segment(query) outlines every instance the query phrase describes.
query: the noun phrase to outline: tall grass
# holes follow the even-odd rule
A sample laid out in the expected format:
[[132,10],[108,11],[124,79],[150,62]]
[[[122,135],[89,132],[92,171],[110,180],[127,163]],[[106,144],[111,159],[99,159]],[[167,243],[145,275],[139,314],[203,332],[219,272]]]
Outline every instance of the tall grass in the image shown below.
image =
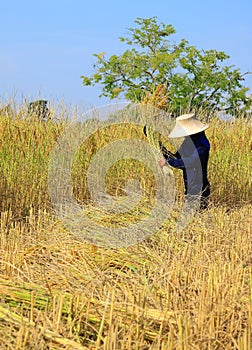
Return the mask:
[[209,174],[213,192],[212,198],[215,203],[225,204],[231,206],[239,205],[245,202],[251,202],[252,194],[252,173],[251,169],[252,157],[252,123],[251,118],[240,117],[230,121],[222,121],[218,118],[214,119],[211,123],[210,129],[208,133],[211,143],[211,155],[209,167]]
[[[250,350],[252,345],[252,289],[251,220],[252,214],[251,197],[251,121],[240,118],[229,122],[213,119],[207,132],[211,145],[209,176],[212,189],[210,209],[196,215],[182,232],[174,234],[173,230],[178,214],[176,206],[168,219],[157,232],[140,244],[127,248],[105,249],[77,240],[54,216],[47,189],[49,159],[51,151],[68,122],[68,118],[43,123],[16,115],[4,115],[0,116],[0,140],[1,162],[0,192],[1,204],[0,235],[0,322],[1,349],[101,349],[105,350],[136,349],[173,349],[224,350],[229,349]],[[88,201],[90,196],[85,181],[85,175],[91,156],[112,140],[138,137],[144,139],[143,131],[135,125],[128,128],[111,126],[91,136],[76,154],[72,172],[75,194],[80,202]],[[149,189],[155,185],[155,180],[144,164],[128,160],[116,163],[110,170],[107,179],[107,187],[110,194],[124,195],[125,178],[134,177],[136,172],[147,196],[156,195]],[[183,195],[183,185],[180,172],[175,172],[178,193]],[[137,212],[132,212],[132,221]],[[167,146],[174,147],[165,140]],[[107,217],[107,221],[116,219]]]
[[[50,203],[47,192],[47,175],[50,153],[60,134],[69,123],[68,119],[63,119],[55,123],[51,121],[42,123],[37,120],[26,118],[22,119],[1,115],[0,120],[0,132],[2,136],[0,140],[1,172],[0,192],[2,210],[11,209],[18,216],[27,214],[31,207],[43,209],[50,208]],[[236,205],[249,201],[252,195],[251,178],[251,152],[252,128],[250,119],[238,118],[230,122],[222,121],[216,117],[211,123],[207,133],[211,143],[211,149],[209,167],[209,175],[212,188],[212,202],[230,205]],[[138,126],[126,128],[124,124],[122,127],[112,126],[99,131],[87,140],[76,156],[73,169],[75,192],[84,201],[88,196],[85,181],[85,175],[91,156],[108,143],[123,138],[134,138],[145,139],[142,131]],[[119,162],[112,170],[118,176],[109,175],[108,188],[112,188],[116,191],[116,183],[120,188],[126,176],[133,177],[138,172],[148,188],[153,188],[148,176],[144,176],[146,169],[144,164],[136,166],[126,167]],[[181,176],[177,175],[177,182],[181,185]],[[168,139],[166,143],[171,148]]]

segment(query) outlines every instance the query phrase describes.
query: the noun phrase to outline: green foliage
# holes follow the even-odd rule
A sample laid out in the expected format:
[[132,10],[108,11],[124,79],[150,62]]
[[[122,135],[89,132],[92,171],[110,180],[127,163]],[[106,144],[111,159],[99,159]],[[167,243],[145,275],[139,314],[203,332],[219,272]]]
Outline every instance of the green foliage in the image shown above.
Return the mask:
[[249,89],[243,86],[244,76],[239,69],[222,63],[230,57],[222,51],[210,50],[200,50],[191,45],[184,38],[177,44],[168,39],[176,32],[172,25],[158,24],[155,17],[147,19],[137,18],[135,22],[138,28],[129,28],[129,37],[120,37],[119,40],[132,47],[120,55],[113,55],[106,60],[104,52],[94,55],[97,60],[95,67],[95,73],[89,77],[81,76],[84,85],[94,85],[98,83],[102,84],[102,95],[112,99],[122,95],[131,102],[140,102],[148,92],[152,93],[160,84],[165,85],[170,93],[168,99],[169,111],[178,114],[182,111],[189,111],[203,109],[212,112],[223,110],[233,115],[238,112],[247,111],[251,108],[252,98],[246,95]]

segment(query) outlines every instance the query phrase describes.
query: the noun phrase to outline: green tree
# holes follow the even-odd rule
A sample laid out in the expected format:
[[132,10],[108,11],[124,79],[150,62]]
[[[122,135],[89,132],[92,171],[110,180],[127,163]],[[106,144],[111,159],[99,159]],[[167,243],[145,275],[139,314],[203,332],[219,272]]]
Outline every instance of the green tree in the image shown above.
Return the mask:
[[133,102],[138,102],[144,99],[147,93],[152,93],[161,85],[166,88],[168,103],[168,110],[176,115],[184,111],[188,112],[199,109],[203,109],[212,112],[223,110],[233,115],[239,112],[249,110],[252,104],[252,98],[247,96],[248,88],[243,86],[244,76],[250,72],[242,74],[240,70],[222,63],[230,57],[222,51],[210,50],[200,50],[193,46],[189,46],[188,40],[182,39],[178,44],[168,39],[176,32],[172,25],[158,24],[155,17],[147,19],[139,18],[135,20],[137,27],[129,29],[129,36],[118,38],[131,47],[121,55],[113,55],[106,60],[104,52],[94,55],[98,61],[94,65],[95,73],[89,77],[81,76],[84,86],[102,84],[102,95],[112,99],[122,95],[127,99]]

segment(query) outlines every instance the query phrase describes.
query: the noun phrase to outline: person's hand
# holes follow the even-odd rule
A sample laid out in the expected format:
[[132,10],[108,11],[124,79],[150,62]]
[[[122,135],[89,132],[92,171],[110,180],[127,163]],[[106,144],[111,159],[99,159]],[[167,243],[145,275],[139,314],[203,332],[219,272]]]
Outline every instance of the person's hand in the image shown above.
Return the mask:
[[158,161],[160,167],[163,168],[166,164],[167,166],[167,163],[165,159],[163,158]]

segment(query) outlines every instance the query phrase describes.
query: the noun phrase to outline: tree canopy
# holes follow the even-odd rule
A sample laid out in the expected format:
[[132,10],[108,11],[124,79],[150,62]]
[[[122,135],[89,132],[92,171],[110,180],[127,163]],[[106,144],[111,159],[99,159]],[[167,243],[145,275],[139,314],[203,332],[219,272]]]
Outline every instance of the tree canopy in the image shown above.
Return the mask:
[[232,65],[225,65],[224,62],[230,57],[224,51],[198,49],[194,46],[189,45],[187,40],[183,39],[176,43],[170,39],[176,32],[172,24],[157,23],[157,17],[147,19],[139,18],[135,19],[136,28],[129,28],[129,35],[125,37],[119,37],[120,41],[126,43],[130,48],[120,55],[115,54],[106,59],[105,52],[94,54],[97,60],[94,66],[95,72],[90,76],[81,76],[84,86],[101,84],[102,88],[101,96],[105,96],[112,99],[122,96],[132,102],[139,102],[144,100],[148,94],[153,94],[156,89],[161,86],[164,95],[167,99],[166,108],[176,116],[183,111],[188,112],[203,109],[211,112],[226,111],[230,114],[234,115],[238,112],[250,110],[252,103],[252,97],[246,95],[250,88],[243,86],[244,76],[250,72],[243,73]]

